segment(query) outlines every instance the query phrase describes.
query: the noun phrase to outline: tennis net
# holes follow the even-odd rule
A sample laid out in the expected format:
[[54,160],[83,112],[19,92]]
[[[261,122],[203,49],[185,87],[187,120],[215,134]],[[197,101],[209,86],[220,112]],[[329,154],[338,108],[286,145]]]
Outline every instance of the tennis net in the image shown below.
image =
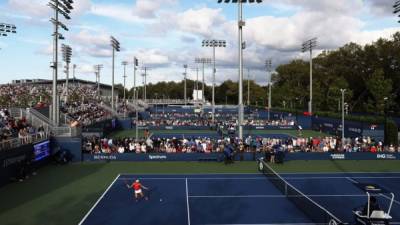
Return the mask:
[[346,224],[333,214],[306,195],[289,183],[282,177],[277,173],[266,163],[262,159],[258,162],[259,169],[263,174],[267,176],[272,183],[298,208],[313,222],[317,224],[322,224],[337,225]]

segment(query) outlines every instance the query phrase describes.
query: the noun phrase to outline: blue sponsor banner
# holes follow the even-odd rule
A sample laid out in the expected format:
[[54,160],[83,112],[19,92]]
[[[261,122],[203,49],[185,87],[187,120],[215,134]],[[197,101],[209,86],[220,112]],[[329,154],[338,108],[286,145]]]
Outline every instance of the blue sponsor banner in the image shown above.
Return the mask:
[[[218,161],[223,161],[223,153],[172,153],[144,154],[126,153],[124,154],[83,154],[83,160],[86,161],[199,161],[203,160]],[[356,153],[287,153],[285,157],[285,161],[296,160],[400,160],[400,153],[365,153],[360,152]],[[243,153],[243,160],[250,161],[263,156],[262,152],[255,155],[252,153]],[[236,160],[240,159],[240,154],[236,154]]]
[[[329,118],[325,117],[313,117],[312,120],[312,129],[317,130],[334,135],[340,135],[342,131],[342,121],[338,119]],[[360,122],[349,121],[345,121],[345,136],[348,137],[361,137],[364,129],[364,124]]]
[[288,125],[286,126],[277,126],[267,125],[263,126],[247,125],[248,126],[244,126],[244,129],[248,130],[252,129],[259,130],[290,130],[297,129],[295,128],[297,127]]
[[400,160],[400,153],[379,153],[359,152],[356,152],[352,153],[290,153],[286,154],[285,160]]

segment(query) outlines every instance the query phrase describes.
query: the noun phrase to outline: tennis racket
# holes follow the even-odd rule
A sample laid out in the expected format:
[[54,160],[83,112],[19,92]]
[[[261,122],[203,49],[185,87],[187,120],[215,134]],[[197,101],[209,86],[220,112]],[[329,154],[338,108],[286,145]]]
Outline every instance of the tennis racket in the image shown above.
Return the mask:
[[127,188],[130,189],[131,187],[126,179],[125,181],[124,179],[124,182]]

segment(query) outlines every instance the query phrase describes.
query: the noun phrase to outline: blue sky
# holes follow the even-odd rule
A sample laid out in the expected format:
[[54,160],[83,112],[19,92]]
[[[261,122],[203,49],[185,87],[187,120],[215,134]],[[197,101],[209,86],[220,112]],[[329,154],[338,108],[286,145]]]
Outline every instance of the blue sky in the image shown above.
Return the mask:
[[[93,64],[104,64],[101,81],[107,84],[111,82],[109,35],[113,35],[121,42],[122,52],[117,54],[116,82],[122,82],[122,60],[132,61],[134,56],[138,57],[141,65],[151,67],[148,80],[152,82],[163,80],[182,80],[183,64],[189,64],[190,68],[195,68],[194,59],[198,57],[211,57],[211,49],[201,48],[201,41],[205,39],[225,39],[228,43],[227,48],[217,50],[217,82],[227,79],[237,80],[237,30],[236,26],[237,8],[234,4],[217,4],[217,0],[121,0],[117,1],[105,0],[75,0],[72,18],[68,23],[71,31],[63,33],[66,38],[62,43],[71,45],[73,52],[72,62],[77,65],[77,78],[94,80]],[[369,43],[381,37],[388,38],[399,28],[395,17],[391,13],[392,0],[264,0],[263,4],[244,5],[244,15],[247,23],[243,34],[248,47],[245,51],[245,67],[251,68],[251,77],[261,83],[265,83],[267,79],[262,67],[266,58],[272,58],[275,66],[293,59],[307,57],[298,50],[302,42],[312,37],[318,37],[319,44],[318,51],[337,48],[350,41],[362,44]],[[31,79],[36,78],[51,79],[52,75],[49,65],[52,60],[51,34],[53,29],[49,21],[52,14],[45,0],[0,0],[0,22],[15,24],[18,28],[18,34],[0,38],[0,83],[7,83],[15,79]],[[128,65],[128,87],[133,85],[133,67]],[[211,70],[208,67],[206,79],[209,83]],[[190,77],[194,78],[196,74],[190,70]],[[60,72],[59,77],[64,78],[64,74]]]

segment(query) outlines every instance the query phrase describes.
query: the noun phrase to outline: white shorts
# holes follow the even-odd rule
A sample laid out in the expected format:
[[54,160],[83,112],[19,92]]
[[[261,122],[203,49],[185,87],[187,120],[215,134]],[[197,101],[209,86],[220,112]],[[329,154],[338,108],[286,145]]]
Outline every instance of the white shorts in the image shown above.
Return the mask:
[[135,190],[135,194],[141,194],[142,193],[142,189],[138,189],[140,190]]

